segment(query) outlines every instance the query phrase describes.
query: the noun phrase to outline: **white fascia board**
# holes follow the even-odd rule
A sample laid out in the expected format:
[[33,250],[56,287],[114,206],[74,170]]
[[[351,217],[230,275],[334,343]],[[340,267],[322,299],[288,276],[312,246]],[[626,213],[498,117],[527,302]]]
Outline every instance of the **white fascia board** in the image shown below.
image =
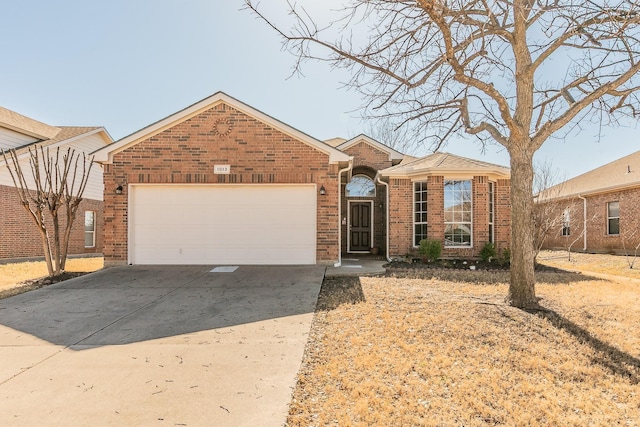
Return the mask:
[[351,157],[332,147],[262,112],[222,92],[219,92],[144,128],[104,148],[94,152],[96,161],[102,163],[111,163],[114,155],[181,122],[197,115],[211,108],[220,103],[225,103],[257,120],[267,124],[275,129],[292,137],[328,155],[330,163],[350,162]]

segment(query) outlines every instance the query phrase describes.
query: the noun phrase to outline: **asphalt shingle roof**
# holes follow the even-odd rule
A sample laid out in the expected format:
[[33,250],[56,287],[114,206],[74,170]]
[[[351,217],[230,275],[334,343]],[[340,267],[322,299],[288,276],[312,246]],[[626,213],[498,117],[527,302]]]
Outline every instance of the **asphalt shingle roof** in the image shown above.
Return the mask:
[[6,108],[0,106],[0,126],[6,127],[10,129],[42,139],[50,139],[55,137],[60,132],[60,128],[46,124],[22,115]]
[[382,170],[380,173],[385,176],[408,176],[439,171],[492,172],[509,178],[511,170],[507,167],[464,157],[444,152],[437,152],[409,162],[403,162],[398,165]]
[[604,165],[552,187],[544,191],[539,194],[539,200],[546,200],[598,193],[611,191],[634,186],[640,186],[640,151],[639,151]]

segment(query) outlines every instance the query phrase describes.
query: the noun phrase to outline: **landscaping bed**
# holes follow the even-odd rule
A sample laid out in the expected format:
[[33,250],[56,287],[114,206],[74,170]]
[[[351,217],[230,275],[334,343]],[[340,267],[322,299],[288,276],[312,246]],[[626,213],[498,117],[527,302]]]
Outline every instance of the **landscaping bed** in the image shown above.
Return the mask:
[[49,285],[98,270],[104,267],[103,257],[91,257],[89,258],[75,258],[67,260],[66,271],[62,274],[55,277],[49,277],[45,261],[36,261],[6,264],[0,264],[0,299],[5,298]]

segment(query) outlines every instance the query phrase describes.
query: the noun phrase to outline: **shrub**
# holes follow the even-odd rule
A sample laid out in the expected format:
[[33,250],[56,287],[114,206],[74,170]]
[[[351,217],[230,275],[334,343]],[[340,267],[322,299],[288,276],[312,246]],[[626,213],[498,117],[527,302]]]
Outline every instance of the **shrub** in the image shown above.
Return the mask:
[[480,256],[483,261],[486,262],[491,262],[497,255],[496,249],[494,244],[490,242],[487,242],[483,247],[480,252]]
[[498,258],[498,262],[501,266],[510,264],[510,250],[507,248],[503,248],[502,252]]
[[442,251],[442,245],[440,241],[423,239],[419,244],[419,251],[422,256],[428,261],[435,261],[439,259],[441,255]]

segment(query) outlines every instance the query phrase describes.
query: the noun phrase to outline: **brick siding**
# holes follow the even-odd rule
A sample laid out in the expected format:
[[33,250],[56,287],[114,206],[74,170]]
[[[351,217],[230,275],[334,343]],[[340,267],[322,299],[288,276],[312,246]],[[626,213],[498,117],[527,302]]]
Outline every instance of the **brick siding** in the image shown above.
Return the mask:
[[[587,196],[587,245],[586,252],[601,253],[624,254],[626,250],[629,254],[633,253],[633,248],[640,243],[640,187],[626,190]],[[558,221],[558,226],[550,232],[544,243],[544,249],[567,249],[572,242],[571,251],[583,251],[584,245],[584,236],[582,236],[584,225],[584,213],[583,200],[576,198],[555,203],[555,215],[560,219],[565,209],[569,209],[570,217],[570,234],[562,237],[562,221]],[[619,202],[620,214],[620,235],[609,235],[607,225],[608,216],[607,208],[608,202]]]
[[[0,236],[0,259],[28,258],[43,257],[44,255],[41,237],[36,225],[31,217],[22,206],[15,188],[6,186],[0,186]],[[84,199],[78,209],[77,215],[73,225],[69,245],[68,254],[73,255],[96,253],[102,253],[103,201]],[[94,248],[84,248],[84,211],[96,211],[96,243]],[[61,232],[66,225],[66,213],[61,212]],[[49,219],[49,228],[51,224]]]
[[[104,246],[105,263],[109,265],[127,263],[127,185],[141,183],[203,183],[228,185],[245,184],[312,183],[326,188],[326,195],[317,197],[317,242],[316,251],[317,261],[322,263],[338,260],[338,165],[328,163],[328,155],[222,103],[157,134],[115,155],[112,164],[106,164],[104,169],[105,191],[105,217]],[[213,170],[215,164],[231,165],[231,173],[227,175],[216,175]],[[229,128],[221,134],[215,130],[217,123]],[[120,185],[124,186],[124,194],[115,194],[115,189]]]

